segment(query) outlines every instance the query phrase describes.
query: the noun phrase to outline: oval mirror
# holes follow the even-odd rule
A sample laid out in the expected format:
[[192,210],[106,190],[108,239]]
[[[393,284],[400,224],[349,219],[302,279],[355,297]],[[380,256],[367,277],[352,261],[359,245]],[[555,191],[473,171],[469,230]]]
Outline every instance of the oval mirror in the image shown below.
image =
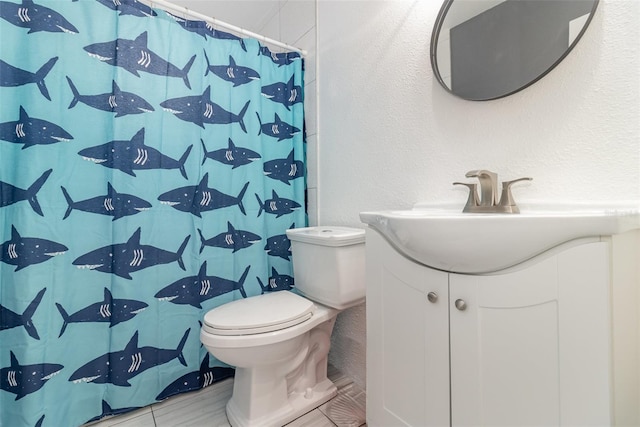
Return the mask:
[[437,79],[446,90],[464,99],[481,101],[500,98],[522,90],[543,77],[565,57],[577,43],[592,19],[599,0],[445,0],[437,18],[431,40],[431,64]]

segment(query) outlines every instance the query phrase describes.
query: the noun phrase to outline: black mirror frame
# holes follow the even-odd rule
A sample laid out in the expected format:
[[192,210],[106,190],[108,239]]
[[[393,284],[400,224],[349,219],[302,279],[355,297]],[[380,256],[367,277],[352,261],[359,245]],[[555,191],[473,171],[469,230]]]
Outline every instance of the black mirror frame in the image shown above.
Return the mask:
[[506,97],[516,93],[532,85],[541,79],[549,73],[570,53],[580,40],[593,19],[600,0],[594,0],[594,4],[588,17],[583,27],[572,43],[560,58],[548,67],[547,70],[531,81],[515,90],[495,97],[483,99],[471,99],[463,97],[455,93],[446,85],[441,76],[437,64],[436,51],[440,32],[448,11],[455,0],[445,0],[437,16],[431,37],[430,46],[430,59],[432,70],[439,84],[449,93],[461,99],[472,101],[488,101]]

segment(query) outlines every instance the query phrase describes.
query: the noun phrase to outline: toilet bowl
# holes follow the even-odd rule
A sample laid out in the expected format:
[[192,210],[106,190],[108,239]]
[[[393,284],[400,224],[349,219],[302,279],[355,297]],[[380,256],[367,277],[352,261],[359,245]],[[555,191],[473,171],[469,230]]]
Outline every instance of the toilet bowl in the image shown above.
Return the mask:
[[[230,315],[231,309],[218,314],[213,310],[206,314],[201,331],[201,340],[209,352],[223,362],[236,367],[233,395],[227,406],[227,415],[232,426],[280,426],[315,408],[335,396],[337,388],[326,377],[326,359],[330,344],[330,337],[338,310],[318,305],[290,291],[280,291],[233,302],[220,307],[238,308],[238,312],[247,313],[241,303],[248,302],[252,308],[263,306],[277,313],[277,307],[300,304],[302,310],[308,302],[310,306],[301,319],[271,325],[264,328],[273,330],[247,334],[245,330],[237,330],[238,335],[231,335],[232,331],[227,328],[212,327],[212,323],[221,326],[217,314]],[[256,312],[247,311],[255,316]]]
[[213,356],[236,368],[233,393],[226,407],[227,416],[232,427],[281,426],[321,405],[336,395],[336,387],[327,377],[327,358],[330,346],[330,339],[337,314],[343,310],[364,301],[364,230],[339,227],[311,227],[286,231],[292,245],[295,290],[273,292],[227,303],[206,313],[200,335],[202,343]]

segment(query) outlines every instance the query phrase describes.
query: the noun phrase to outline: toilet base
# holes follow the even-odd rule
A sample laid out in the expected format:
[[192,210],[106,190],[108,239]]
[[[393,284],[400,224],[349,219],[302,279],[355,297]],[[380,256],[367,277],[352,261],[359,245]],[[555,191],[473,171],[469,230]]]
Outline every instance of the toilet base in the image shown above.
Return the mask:
[[226,415],[232,427],[281,427],[320,406],[336,396],[337,392],[337,388],[329,379],[325,379],[303,393],[293,392],[288,396],[288,404],[281,408],[257,419],[250,420],[239,411],[233,398],[226,404]]

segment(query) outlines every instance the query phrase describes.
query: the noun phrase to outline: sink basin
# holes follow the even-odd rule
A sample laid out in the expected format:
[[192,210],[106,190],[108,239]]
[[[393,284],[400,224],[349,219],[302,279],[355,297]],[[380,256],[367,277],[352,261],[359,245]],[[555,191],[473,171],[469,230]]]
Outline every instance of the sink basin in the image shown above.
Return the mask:
[[610,206],[566,206],[552,210],[544,206],[521,206],[521,214],[480,214],[460,213],[461,207],[447,207],[440,205],[419,205],[410,210],[395,210],[360,213],[360,220],[379,232],[403,255],[429,267],[450,272],[474,274],[495,272],[518,264],[556,246],[575,239],[617,234],[640,228],[640,206],[631,204]]

